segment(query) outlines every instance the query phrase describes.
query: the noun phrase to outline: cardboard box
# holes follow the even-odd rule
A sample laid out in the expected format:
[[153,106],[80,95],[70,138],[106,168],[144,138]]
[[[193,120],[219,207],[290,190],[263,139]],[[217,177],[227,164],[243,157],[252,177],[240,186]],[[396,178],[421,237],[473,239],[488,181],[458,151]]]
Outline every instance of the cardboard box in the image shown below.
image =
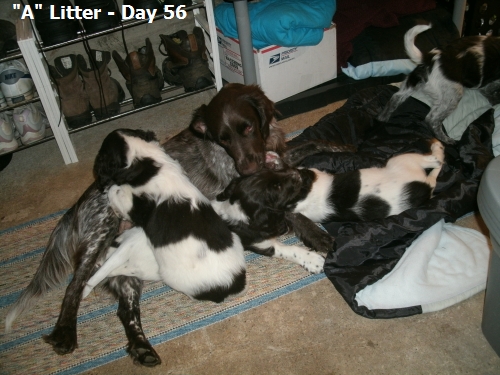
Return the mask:
[[[322,40],[318,45],[293,47],[269,46],[259,50],[254,49],[254,56],[258,83],[270,99],[276,102],[318,85],[335,78],[337,74],[336,47],[336,28],[333,24],[329,29],[326,29]],[[219,48],[222,78],[229,82],[244,83],[243,72],[238,39],[225,37],[220,30],[217,30],[218,44]]]

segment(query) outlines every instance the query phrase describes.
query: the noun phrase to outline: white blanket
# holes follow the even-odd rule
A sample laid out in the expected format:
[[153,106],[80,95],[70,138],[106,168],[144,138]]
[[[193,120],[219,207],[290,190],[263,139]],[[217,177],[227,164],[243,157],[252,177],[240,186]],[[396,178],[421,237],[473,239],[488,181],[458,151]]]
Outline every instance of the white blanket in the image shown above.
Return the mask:
[[370,309],[390,309],[417,306],[422,306],[423,312],[437,311],[459,302],[485,289],[489,257],[491,252],[487,237],[475,230],[461,227],[456,225],[445,223],[441,220],[418,237],[407,250],[393,270],[383,278],[374,284],[368,286],[356,294],[357,303]]

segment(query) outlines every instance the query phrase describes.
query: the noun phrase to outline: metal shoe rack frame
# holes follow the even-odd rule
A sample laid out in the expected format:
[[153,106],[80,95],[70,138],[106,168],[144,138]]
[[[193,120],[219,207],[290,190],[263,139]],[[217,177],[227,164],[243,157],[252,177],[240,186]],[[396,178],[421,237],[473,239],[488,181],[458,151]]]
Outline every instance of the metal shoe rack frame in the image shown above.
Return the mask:
[[[48,119],[53,135],[49,135],[40,140],[27,145],[22,145],[13,152],[37,145],[52,139],[56,140],[64,161],[67,164],[79,162],[69,134],[82,130],[119,118],[199,93],[203,91],[215,88],[219,91],[222,86],[221,70],[219,60],[219,54],[214,14],[214,0],[205,0],[203,1],[193,1],[193,5],[185,8],[186,11],[193,11],[195,24],[205,31],[206,44],[209,55],[209,66],[215,78],[215,85],[196,91],[183,93],[165,98],[158,103],[122,112],[117,115],[91,123],[77,129],[68,129],[64,117],[61,112],[56,89],[49,78],[48,67],[43,56],[45,52],[68,45],[77,43],[147,23],[149,20],[123,21],[120,26],[95,33],[89,33],[81,32],[78,38],[66,42],[44,47],[38,45],[29,19],[23,20],[19,19],[16,24],[17,37],[20,53],[14,53],[5,58],[0,59],[0,63],[23,57],[29,70],[38,93],[38,97],[1,109],[0,111],[8,110],[40,100]],[[175,86],[168,86],[162,90],[162,94],[183,89]],[[131,104],[131,98],[120,103],[122,107]],[[155,21],[163,18],[163,14],[155,16]],[[201,12],[201,8],[205,8],[206,16]]]

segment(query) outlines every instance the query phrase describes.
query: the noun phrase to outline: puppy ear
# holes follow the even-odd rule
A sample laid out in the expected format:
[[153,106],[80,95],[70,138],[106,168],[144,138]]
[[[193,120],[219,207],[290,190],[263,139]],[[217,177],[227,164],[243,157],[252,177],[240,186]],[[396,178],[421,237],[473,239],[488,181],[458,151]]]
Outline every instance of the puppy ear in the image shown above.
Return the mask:
[[118,153],[112,152],[112,150],[103,150],[101,149],[98,153],[95,160],[93,170],[95,180],[97,188],[102,191],[109,185],[113,183],[114,176],[119,169],[123,168],[123,161]]
[[154,141],[158,142],[158,140],[156,134],[152,131],[146,131],[140,130],[141,132],[141,139],[149,143]]
[[126,152],[128,147],[120,133],[121,130],[114,130],[106,136],[95,158],[93,170],[97,188],[101,191],[113,182],[114,174],[120,169],[126,167]]
[[158,173],[160,166],[153,161],[152,159],[148,158],[141,159],[135,159],[131,164],[131,165],[125,168],[122,168],[116,171],[113,176],[113,182],[118,185],[129,184],[133,186],[138,186],[146,184],[150,179]]
[[255,109],[259,115],[261,121],[260,128],[261,133],[264,139],[268,137],[270,132],[269,127],[271,123],[274,119],[277,112],[276,111],[274,104],[265,94],[259,86],[255,85],[249,87],[249,95],[247,99]]
[[208,130],[205,119],[205,115],[207,106],[204,104],[197,109],[195,111],[192,119],[190,125],[191,130],[200,135],[205,136],[211,137],[211,135]]

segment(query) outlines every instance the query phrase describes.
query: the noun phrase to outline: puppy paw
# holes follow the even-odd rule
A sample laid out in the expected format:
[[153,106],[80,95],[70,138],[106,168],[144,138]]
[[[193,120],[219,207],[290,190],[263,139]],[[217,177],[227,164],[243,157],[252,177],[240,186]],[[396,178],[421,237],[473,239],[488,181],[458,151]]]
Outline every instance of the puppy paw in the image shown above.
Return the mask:
[[439,140],[435,139],[432,143],[430,148],[433,156],[435,156],[442,164],[444,161],[444,149],[445,149],[443,145]]
[[323,231],[319,231],[313,235],[309,234],[308,238],[301,238],[304,244],[311,249],[322,253],[326,253],[333,249],[335,240],[328,232]]
[[93,289],[94,287],[88,284],[87,284],[84,289],[82,295],[82,300],[86,298],[90,293]]
[[325,260],[320,254],[311,251],[304,257],[304,261],[302,265],[306,270],[313,274],[317,274],[322,273]]
[[442,166],[442,160],[438,159],[435,155],[429,155],[425,157],[426,168],[438,168]]

